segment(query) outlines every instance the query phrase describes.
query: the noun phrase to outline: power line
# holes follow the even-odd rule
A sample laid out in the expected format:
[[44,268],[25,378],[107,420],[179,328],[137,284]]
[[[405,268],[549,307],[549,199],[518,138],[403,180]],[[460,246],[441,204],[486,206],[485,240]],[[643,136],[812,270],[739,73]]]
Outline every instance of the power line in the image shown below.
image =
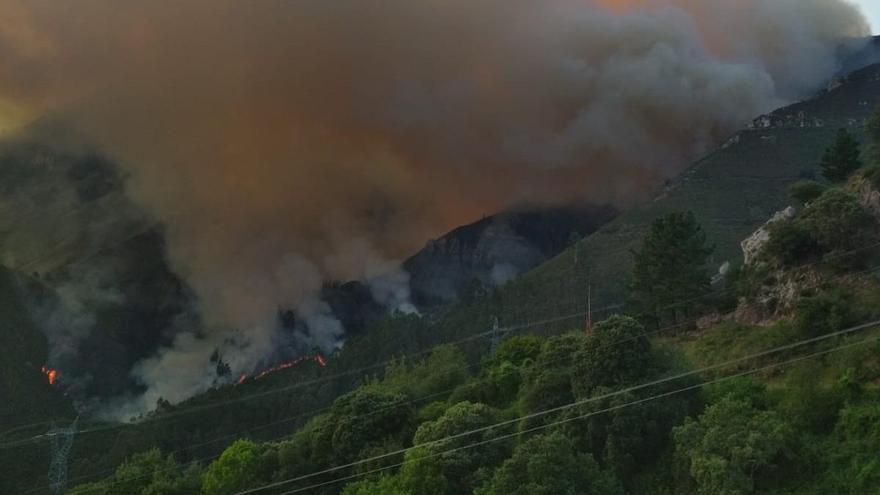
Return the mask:
[[[242,430],[206,441],[169,452],[171,455],[214,443],[231,438],[239,438],[251,432],[294,421],[301,418],[330,410],[332,405],[315,409],[286,418]],[[423,396],[402,400],[366,413],[353,416],[350,419],[355,419],[367,417],[404,405],[412,405],[451,394],[458,387],[455,387]],[[636,335],[600,346],[599,349],[612,347],[638,339],[658,334],[674,328],[685,326],[692,323],[699,318],[694,318],[679,323]],[[467,371],[473,368],[479,367],[482,363],[475,363],[460,367],[455,367],[445,370],[441,374],[449,374],[459,371]],[[111,474],[116,470],[114,468],[94,473],[78,476],[72,480],[83,480],[98,474]],[[213,455],[192,460],[188,462],[198,462],[216,459],[220,455]],[[574,355],[563,358],[566,362],[572,360]],[[38,487],[24,493],[31,493],[43,487]],[[512,373],[517,370],[510,369],[503,373]],[[734,313],[730,312],[721,316],[728,316]],[[133,479],[145,477],[150,474],[146,474]],[[278,438],[283,438],[286,434]]]
[[[402,358],[410,358],[427,355],[433,352],[433,348],[397,357],[381,362],[355,369],[288,386],[281,387],[240,397],[188,408],[178,411],[167,413],[133,423],[121,423],[108,426],[80,430],[79,434],[83,434],[141,425],[162,421],[234,403],[247,401],[308,386],[324,383],[339,378],[382,368],[395,361]],[[528,324],[498,329],[502,333],[506,333],[583,316],[582,312],[577,314],[554,318]],[[440,342],[435,345],[456,345],[484,338],[492,334],[492,330],[475,334],[452,342]],[[13,447],[26,444],[34,440],[38,440],[48,435],[42,434],[22,440],[0,444],[0,448]],[[601,309],[607,311],[622,307],[622,305],[612,305]],[[45,423],[41,422],[33,425]],[[15,429],[23,428],[20,426]]]
[[[234,437],[239,437],[250,432],[290,422],[305,416],[314,414],[332,409],[332,405],[297,414],[291,417],[253,427],[184,448],[173,451],[172,454],[192,449]],[[671,329],[688,325],[700,319],[697,317],[651,331],[642,333],[601,346],[600,348],[611,347],[642,338],[659,334]],[[454,392],[453,388],[425,396],[408,399],[373,411],[356,416],[353,418],[366,417],[391,408],[406,404],[415,404],[430,399],[443,396]],[[452,373],[458,371],[466,370],[479,366],[479,362],[461,367],[456,367],[445,371],[444,373]],[[880,266],[857,272],[840,275],[841,277],[876,271]],[[214,459],[219,456],[215,455],[194,460],[190,462],[197,462]],[[723,318],[730,316],[734,311],[719,315]],[[91,475],[83,475],[76,478],[81,479],[91,477]],[[102,473],[112,473],[114,469],[102,471]],[[567,361],[574,357],[568,356]]]
[[[167,453],[171,455],[232,438],[239,438],[251,432],[294,421],[300,418],[331,410],[332,405],[315,409],[286,418],[256,426],[193,445],[189,445],[185,448],[175,450]],[[368,417],[400,406],[416,404],[428,400],[445,396],[454,392],[457,387],[418,397],[405,399],[369,412],[350,417],[354,419]],[[694,318],[679,323],[636,335],[600,346],[599,349],[609,348],[618,345],[661,333],[674,328],[685,326],[692,323],[699,318]],[[481,363],[474,363],[463,367],[455,367],[442,371],[442,375],[449,374],[459,371],[466,371],[480,366]],[[114,468],[100,472],[77,476],[74,480],[83,480],[98,474],[111,474],[116,470]],[[198,462],[215,459],[220,455],[213,455],[192,460],[188,462]],[[571,355],[563,359],[567,362],[575,357]],[[517,370],[510,369],[502,373],[512,373]],[[42,487],[38,487],[25,493],[30,493]],[[728,316],[734,313],[729,312],[721,316]],[[148,473],[140,477],[148,476]]]
[[[493,328],[493,330],[472,336],[449,344],[463,343],[474,339],[488,335],[497,337],[500,330],[504,334],[519,330],[540,326],[576,318],[591,314],[589,310],[585,312],[581,312],[513,326],[506,327],[502,329]],[[363,371],[386,365],[394,359],[382,363],[352,371],[327,377],[321,380],[317,380],[275,390],[268,391],[248,397],[244,397],[219,403],[208,404],[196,410],[201,410],[222,405],[229,402],[235,402],[282,391],[309,385],[313,383],[319,383],[352,373],[353,372]],[[263,425],[259,425],[252,428],[247,429],[246,432],[264,428],[291,421],[303,416],[329,409],[329,407],[299,414],[294,417]],[[833,258],[850,254],[850,253],[872,248],[880,244],[880,242],[855,249],[845,253],[840,253],[826,259],[804,264],[800,268],[826,263]],[[126,424],[114,425],[109,427],[97,428],[83,431],[85,432],[102,431],[115,428],[130,426],[135,426],[153,421],[169,419],[167,414],[153,419],[139,422],[134,425]],[[688,323],[687,321],[681,323],[629,338],[611,345],[614,345],[645,336],[662,332],[671,328],[678,327]],[[719,294],[731,289],[731,287],[724,290],[705,293],[697,297],[671,304],[669,307],[673,307],[706,297]],[[618,304],[608,306],[594,311],[601,312],[622,307],[623,305]],[[204,442],[195,446],[205,445],[231,437],[237,434],[231,434],[211,441]],[[425,397],[415,398],[402,403],[416,403],[431,397],[430,395]],[[409,357],[417,356],[432,352],[433,348],[428,350],[409,355]],[[452,389],[434,394],[431,396],[440,396],[447,393],[451,393]],[[15,445],[7,444],[9,445],[0,445],[1,448]],[[33,439],[37,439],[44,435],[33,437]],[[877,269],[875,268],[865,271],[872,271]],[[188,449],[181,449],[175,452],[177,452]],[[188,448],[194,448],[193,445]],[[188,410],[185,412],[192,412]]]
[[[597,415],[667,397],[684,392],[698,389],[705,386],[779,367],[833,352],[843,349],[878,341],[880,338],[874,337],[857,342],[840,346],[799,357],[703,382],[686,387],[594,411],[582,415],[558,420],[523,430],[494,437],[474,443],[430,454],[407,460],[394,464],[304,487],[284,492],[278,495],[290,495],[384,471],[400,467],[407,464],[438,456],[472,448],[479,446],[538,431],[565,423],[581,420]],[[422,447],[426,444],[420,444],[410,448],[413,449]],[[249,492],[240,492],[234,495],[244,494]]]
[[[667,377],[581,400],[507,420],[491,425],[463,432],[420,444],[419,448],[471,435],[500,427],[562,411],[593,402],[644,389],[650,387],[726,367],[746,361],[802,346],[823,341],[832,338],[851,334],[855,332],[880,325],[880,320],[876,320],[845,329],[783,345],[764,351],[728,360],[724,362],[680,373]],[[377,461],[391,456],[403,454],[415,447],[410,447],[333,467],[306,475],[277,482],[257,488],[238,492],[234,495],[244,495],[270,488],[276,487],[357,466],[369,462]]]
[[[105,431],[172,419],[176,417],[194,413],[233,403],[242,402],[300,388],[323,383],[339,378],[382,368],[401,358],[410,358],[427,355],[433,352],[432,348],[390,359],[386,361],[308,381],[240,397],[188,408],[145,419],[135,423],[122,423],[101,427],[79,430],[79,434]],[[520,330],[542,326],[587,316],[589,312],[584,311],[518,325],[507,326],[498,330],[501,334],[505,334]],[[879,246],[880,241],[845,252],[838,253],[823,259],[800,265],[793,269],[801,269],[827,263],[835,259]],[[720,291],[710,291],[694,297],[673,303],[660,309],[667,309],[679,306],[735,289],[731,287]],[[491,336],[495,329],[465,337],[456,341],[438,343],[435,345],[456,345]],[[21,446],[47,436],[43,434],[16,441],[0,444],[0,449]],[[593,313],[603,313],[624,307],[624,304],[615,304],[592,310]]]

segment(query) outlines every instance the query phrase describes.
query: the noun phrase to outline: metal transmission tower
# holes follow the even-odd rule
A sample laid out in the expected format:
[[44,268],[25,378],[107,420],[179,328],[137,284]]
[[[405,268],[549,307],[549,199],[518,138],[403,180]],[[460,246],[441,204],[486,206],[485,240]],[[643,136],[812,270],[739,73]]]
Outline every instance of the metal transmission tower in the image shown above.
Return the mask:
[[501,335],[499,325],[499,321],[497,317],[494,318],[493,328],[490,335],[490,353],[494,354],[499,344],[501,339]]
[[57,428],[53,422],[51,430],[48,433],[51,444],[51,457],[48,477],[51,491],[54,495],[61,495],[66,490],[68,459],[76,431],[78,420],[78,416],[69,427],[63,428]]
[[592,334],[593,327],[592,310],[592,289],[591,284],[588,283],[588,291],[587,310],[586,327],[585,329],[587,334]]

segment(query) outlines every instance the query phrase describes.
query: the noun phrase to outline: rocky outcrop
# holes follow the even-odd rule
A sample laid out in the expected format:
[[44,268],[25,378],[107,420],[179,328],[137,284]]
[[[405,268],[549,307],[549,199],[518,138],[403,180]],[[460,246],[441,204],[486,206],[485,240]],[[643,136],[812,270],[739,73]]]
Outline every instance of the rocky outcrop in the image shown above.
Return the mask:
[[476,287],[496,287],[553,257],[569,246],[573,238],[590,234],[616,216],[616,210],[610,206],[583,206],[575,207],[513,211],[487,217],[475,223],[458,228],[435,240],[428,242],[425,248],[407,260],[403,266],[410,276],[410,284],[413,302],[422,308],[456,301]]
[[880,193],[870,180],[864,177],[859,177],[852,180],[851,187],[857,195],[860,203],[875,219],[880,220]]
[[794,208],[790,206],[785,209],[774,214],[773,217],[746,239],[741,242],[741,247],[743,252],[745,265],[751,265],[755,263],[764,247],[770,238],[770,227],[776,223],[789,221],[795,216],[796,212]]
[[741,299],[739,304],[734,314],[734,320],[741,324],[760,325],[770,324],[782,318],[789,317],[793,312],[796,304],[803,294],[816,288],[822,283],[822,275],[811,267],[788,271],[779,269],[768,272],[753,296],[748,299]]

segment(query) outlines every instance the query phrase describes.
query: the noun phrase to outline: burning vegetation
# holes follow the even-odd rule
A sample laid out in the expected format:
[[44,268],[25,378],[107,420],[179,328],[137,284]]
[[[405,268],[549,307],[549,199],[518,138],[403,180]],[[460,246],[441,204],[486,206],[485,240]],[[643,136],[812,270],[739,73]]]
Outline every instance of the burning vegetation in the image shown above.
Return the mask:
[[[313,361],[322,367],[326,366],[327,360],[324,356],[318,353],[318,354],[302,356],[292,361],[279,364],[270,368],[268,368],[253,376],[252,379],[256,380],[278,371],[296,366],[308,361]],[[251,378],[251,376],[247,374],[242,374],[237,381],[236,384],[241,384]]]
[[47,376],[48,382],[50,385],[54,385],[58,378],[58,374],[57,370],[44,365],[41,369],[42,373]]

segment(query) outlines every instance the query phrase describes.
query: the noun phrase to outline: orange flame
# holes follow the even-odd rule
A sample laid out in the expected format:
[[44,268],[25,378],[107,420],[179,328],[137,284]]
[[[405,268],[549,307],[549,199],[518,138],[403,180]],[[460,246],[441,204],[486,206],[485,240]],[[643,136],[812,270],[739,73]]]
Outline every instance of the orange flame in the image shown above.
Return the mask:
[[44,365],[41,369],[41,372],[47,376],[49,385],[53,385],[56,382],[58,373],[57,370],[48,367]]
[[[319,354],[307,356],[302,356],[292,361],[279,364],[270,368],[265,369],[253,377],[254,380],[260,379],[274,372],[293,367],[298,365],[306,361],[313,361],[322,367],[326,366],[327,360],[323,355]],[[247,374],[242,374],[236,382],[236,385],[240,385],[251,377]]]

